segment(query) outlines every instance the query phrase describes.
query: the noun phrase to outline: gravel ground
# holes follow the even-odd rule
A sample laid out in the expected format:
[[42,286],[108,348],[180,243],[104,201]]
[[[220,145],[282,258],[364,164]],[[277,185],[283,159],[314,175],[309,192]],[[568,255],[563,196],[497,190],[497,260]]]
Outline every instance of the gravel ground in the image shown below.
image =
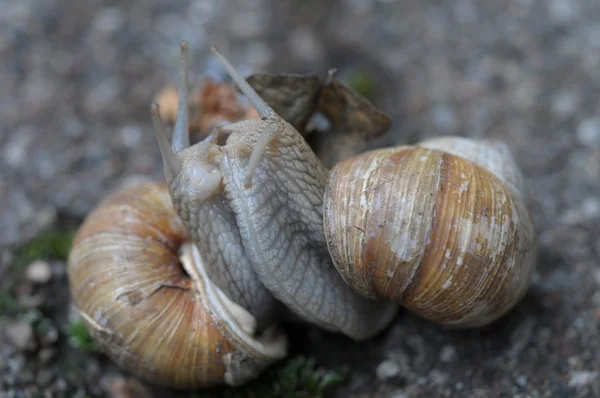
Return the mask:
[[[389,136],[376,145],[410,142],[430,136],[451,134],[500,138],[509,144],[535,195],[532,210],[539,236],[539,262],[530,293],[514,311],[491,326],[468,332],[448,331],[404,312],[386,333],[363,346],[315,330],[297,335],[296,349],[312,354],[325,366],[351,364],[351,380],[337,392],[340,397],[600,397],[600,223],[600,3],[585,0],[417,1],[372,0],[302,1],[262,0],[215,0],[179,1],[176,6],[155,0],[134,1],[2,0],[0,4],[0,151],[0,277],[9,278],[17,247],[53,226],[79,221],[105,194],[133,180],[162,178],[160,158],[147,110],[153,95],[166,85],[176,83],[179,40],[190,40],[193,81],[205,74],[222,74],[207,50],[214,43],[242,70],[325,74],[331,66],[371,75],[374,85],[374,102],[394,120]],[[0,396],[31,396],[26,391],[68,392],[70,396],[113,394],[125,385],[132,391],[142,391],[146,386],[122,374],[104,358],[71,349],[60,337],[69,312],[64,262],[48,262],[29,267],[25,280],[17,284],[18,298],[30,308],[25,316],[0,318]]]

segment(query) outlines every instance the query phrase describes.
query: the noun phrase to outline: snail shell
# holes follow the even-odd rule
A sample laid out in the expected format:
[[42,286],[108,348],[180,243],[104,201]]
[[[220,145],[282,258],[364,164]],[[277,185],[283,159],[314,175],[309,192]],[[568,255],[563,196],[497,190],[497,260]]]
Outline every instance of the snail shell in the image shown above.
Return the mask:
[[474,327],[490,323],[511,309],[526,293],[535,264],[535,240],[534,227],[524,199],[522,176],[504,144],[453,137],[427,141],[415,146],[401,146],[370,151],[337,164],[332,171],[324,198],[324,226],[329,250],[336,267],[346,282],[365,297],[392,299],[427,319],[449,326]]
[[120,366],[153,382],[180,388],[206,387],[223,384],[239,385],[257,376],[266,367],[287,354],[287,339],[281,332],[273,328],[267,330],[260,336],[255,336],[256,321],[251,314],[228,298],[207,276],[199,249],[189,242],[188,234],[173,208],[167,187],[162,184],[148,183],[119,191],[111,195],[89,214],[77,233],[68,261],[68,275],[74,302],[92,336],[106,354]]

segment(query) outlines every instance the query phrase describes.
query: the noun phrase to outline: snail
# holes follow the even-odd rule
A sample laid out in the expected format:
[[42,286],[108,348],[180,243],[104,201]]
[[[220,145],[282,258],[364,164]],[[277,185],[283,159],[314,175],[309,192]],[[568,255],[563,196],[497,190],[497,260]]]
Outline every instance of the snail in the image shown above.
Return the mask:
[[434,322],[452,327],[475,327],[489,324],[510,310],[526,294],[535,266],[537,243],[532,219],[527,208],[528,197],[524,179],[506,145],[497,141],[475,140],[457,137],[444,137],[423,141],[416,145],[377,149],[340,162],[332,170],[324,201],[324,226],[329,249],[335,265],[347,284],[365,297],[390,299]]
[[504,145],[453,137],[366,152],[340,162],[330,170],[324,167],[298,131],[271,108],[215,48],[211,50],[261,117],[216,127],[204,140],[190,146],[188,134],[188,43],[182,42],[177,118],[170,143],[155,103],[150,109],[163,163],[165,183],[151,183],[112,194],[89,214],[78,232],[69,257],[68,275],[75,305],[94,338],[113,360],[141,377],[174,387],[206,387],[220,384],[239,385],[255,378],[267,367],[287,355],[288,340],[278,324],[286,315],[361,342],[372,337],[388,327],[401,304],[426,318],[445,325],[471,327],[492,322],[513,307],[526,293],[535,261],[533,225],[526,208],[521,174]]
[[106,354],[125,369],[155,383],[182,388],[207,387],[223,384],[238,385],[254,378],[266,367],[287,354],[287,338],[279,329],[271,328],[258,335],[252,334],[253,318],[248,312],[228,299],[207,277],[204,261],[175,212],[166,185],[158,183],[147,183],[137,186],[132,186],[111,194],[90,213],[77,232],[68,261],[68,277],[76,308],[92,337]]

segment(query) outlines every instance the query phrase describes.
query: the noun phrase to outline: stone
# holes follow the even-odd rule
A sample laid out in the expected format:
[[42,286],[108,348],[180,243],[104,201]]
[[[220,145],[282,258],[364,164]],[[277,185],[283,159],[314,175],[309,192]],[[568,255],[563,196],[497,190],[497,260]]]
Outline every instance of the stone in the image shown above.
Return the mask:
[[379,379],[383,381],[389,379],[398,375],[400,369],[398,365],[394,362],[390,360],[386,360],[381,362],[376,369],[376,374]]
[[396,386],[402,386],[407,383],[405,379],[401,373],[401,367],[395,362],[391,360],[384,360],[377,366],[376,371],[377,378],[382,381]]
[[437,105],[431,110],[430,115],[431,120],[434,125],[444,133],[451,133],[455,130],[457,123],[456,115],[454,111],[451,107],[443,105]]
[[50,346],[54,344],[58,341],[59,335],[59,333],[57,329],[53,326],[48,326],[47,328],[39,337],[40,342],[42,346],[46,347]]
[[445,363],[449,363],[453,361],[458,357],[457,352],[455,347],[451,345],[444,345],[441,350],[439,354],[439,360]]
[[38,371],[36,378],[36,382],[39,387],[45,387],[52,383],[54,379],[54,372],[50,369],[43,369]]
[[575,388],[582,387],[588,385],[593,382],[598,378],[599,374],[598,372],[586,371],[572,371],[570,375],[569,387]]
[[431,381],[435,384],[439,386],[441,386],[445,385],[448,381],[450,377],[448,373],[442,372],[437,369],[432,369],[429,374],[428,376]]
[[51,359],[55,357],[56,353],[56,349],[50,347],[46,347],[42,349],[41,349],[38,354],[38,359],[40,363],[44,364],[49,363]]
[[37,344],[35,340],[34,332],[32,327],[29,323],[20,321],[6,325],[5,334],[7,339],[14,347],[20,351],[32,351],[37,348]]
[[577,127],[576,135],[578,140],[582,145],[595,149],[600,148],[600,117],[594,117],[582,120]]
[[523,375],[519,375],[521,376],[516,377],[515,381],[517,385],[523,388],[525,388],[527,385],[527,376]]
[[119,30],[123,25],[125,21],[125,18],[118,8],[114,7],[108,7],[101,10],[97,13],[93,22],[93,27],[99,31],[107,34],[115,32]]
[[49,282],[52,276],[52,269],[50,265],[47,261],[41,260],[37,260],[27,265],[25,273],[28,280],[34,283],[39,284],[45,284]]

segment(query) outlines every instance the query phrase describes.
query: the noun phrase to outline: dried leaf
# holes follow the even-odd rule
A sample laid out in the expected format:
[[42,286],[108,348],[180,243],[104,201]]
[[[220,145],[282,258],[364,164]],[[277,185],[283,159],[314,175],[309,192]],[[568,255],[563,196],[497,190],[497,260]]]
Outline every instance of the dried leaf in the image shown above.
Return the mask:
[[[242,120],[251,119],[260,117],[257,111],[250,104],[243,100],[232,84],[224,83],[216,83],[206,77],[200,87],[190,90],[189,129],[193,142],[203,139],[217,126]],[[160,115],[164,122],[171,125],[175,124],[177,111],[178,99],[177,89],[172,87],[166,87],[156,96],[156,100],[160,107]]]
[[331,121],[336,134],[357,134],[367,139],[377,138],[383,135],[389,128],[391,124],[391,119],[375,107],[372,103],[349,87],[338,81],[332,80],[326,84],[321,91],[320,99],[318,109],[321,112]]
[[247,79],[248,82],[267,103],[282,117],[298,130],[301,134],[306,135],[305,127],[308,120],[315,110],[318,102],[320,89],[322,84],[321,80],[318,76],[312,75],[276,74],[254,74]]
[[[391,124],[391,120],[367,99],[346,85],[333,79],[333,69],[325,81],[314,75],[282,74],[271,74],[261,73],[250,76],[247,81],[268,104],[282,117],[296,128],[305,138],[326,167],[331,167],[341,160],[363,152],[372,140],[385,134]],[[199,89],[192,90],[190,101],[190,131],[196,140],[204,138],[213,128],[223,124],[260,117],[256,111],[230,83],[216,83],[206,78]],[[174,124],[177,106],[177,91],[173,88],[166,88],[158,96],[158,101],[161,107],[161,115],[167,123]],[[326,128],[316,127],[313,122],[315,115],[320,115],[327,120]]]
[[371,141],[385,134],[391,125],[391,119],[378,109],[369,101],[351,88],[340,82],[333,80],[333,74],[336,70],[330,70],[328,78],[321,90],[318,106],[316,111],[322,114],[330,124],[327,129],[315,128],[315,132],[306,139],[326,168],[330,168],[340,161],[365,151]]
[[190,129],[207,135],[214,128],[220,125],[248,119],[259,118],[258,112],[251,105],[241,101],[239,96],[233,85],[225,83],[215,83],[208,79],[205,79],[200,90],[196,90],[190,102],[196,107],[190,119]]
[[307,141],[310,146],[326,168],[331,168],[336,164],[345,159],[349,158],[365,151],[368,147],[369,141],[363,137],[356,134],[336,134],[331,130],[326,132],[316,132],[307,137]]

